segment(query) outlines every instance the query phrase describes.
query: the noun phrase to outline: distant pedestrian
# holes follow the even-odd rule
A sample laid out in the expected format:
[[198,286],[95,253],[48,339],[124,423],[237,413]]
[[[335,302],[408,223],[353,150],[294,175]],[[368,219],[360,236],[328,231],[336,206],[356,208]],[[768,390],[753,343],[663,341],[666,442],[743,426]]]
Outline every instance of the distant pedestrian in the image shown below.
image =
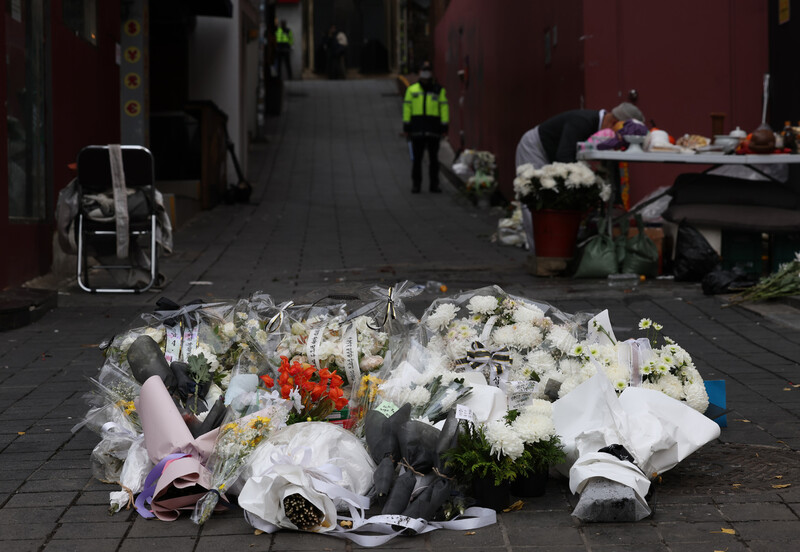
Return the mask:
[[424,62],[420,68],[418,82],[407,87],[403,107],[403,133],[409,141],[412,160],[412,193],[419,193],[421,189],[422,175],[422,159],[426,150],[428,154],[430,189],[431,193],[440,193],[438,153],[441,139],[447,135],[449,120],[449,108],[444,87],[437,83],[433,77],[432,68],[430,62]]
[[345,55],[348,43],[346,35],[342,32],[338,31],[336,25],[332,23],[328,32],[323,41],[323,48],[325,52],[326,60],[326,71],[329,79],[341,79],[345,78]]
[[614,127],[618,123],[633,119],[644,122],[644,115],[634,104],[624,102],[609,111],[601,110],[578,109],[564,112],[546,120],[524,134],[518,144],[516,152],[516,167],[529,162],[537,169],[554,162],[572,163],[576,161],[577,142],[585,141],[598,130]]
[[292,80],[291,53],[293,42],[293,35],[287,24],[287,20],[281,20],[280,25],[275,31],[275,35],[277,59],[277,72],[279,79],[282,75],[282,66],[285,65],[288,80]]

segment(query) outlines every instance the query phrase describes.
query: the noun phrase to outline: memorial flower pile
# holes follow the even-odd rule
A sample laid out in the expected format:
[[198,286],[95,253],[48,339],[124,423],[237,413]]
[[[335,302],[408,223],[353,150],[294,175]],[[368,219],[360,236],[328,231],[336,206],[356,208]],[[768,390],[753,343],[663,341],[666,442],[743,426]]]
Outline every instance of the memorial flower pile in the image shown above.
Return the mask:
[[[662,447],[679,447],[683,456],[705,443],[714,433],[707,428],[688,446],[684,445],[686,427],[672,420],[694,419],[709,405],[704,382],[689,353],[662,333],[662,326],[646,318],[638,325],[647,337],[618,341],[607,313],[569,315],[546,303],[508,294],[496,285],[440,297],[425,308],[420,320],[405,311],[400,298],[414,295],[418,287],[405,282],[394,288],[372,288],[366,303],[333,305],[277,303],[263,293],[232,303],[178,305],[143,315],[144,323],[114,337],[104,346],[104,364],[91,382],[90,407],[82,423],[101,437],[91,456],[96,478],[120,486],[110,494],[111,511],[118,511],[134,499],[138,514],[169,521],[188,511],[197,524],[208,523],[212,513],[234,497],[248,513],[247,521],[265,533],[285,529],[333,533],[371,547],[397,535],[494,523],[496,506],[484,501],[476,486],[479,479],[495,487],[582,461],[584,482],[599,448],[581,441],[601,436],[627,444],[638,466],[657,465],[661,449],[647,441],[657,434],[621,436],[636,424],[591,433],[593,423],[618,417],[584,418],[583,405],[646,411],[648,428],[665,427]],[[353,523],[346,529],[339,522],[346,518]],[[370,518],[368,509],[381,510]]]

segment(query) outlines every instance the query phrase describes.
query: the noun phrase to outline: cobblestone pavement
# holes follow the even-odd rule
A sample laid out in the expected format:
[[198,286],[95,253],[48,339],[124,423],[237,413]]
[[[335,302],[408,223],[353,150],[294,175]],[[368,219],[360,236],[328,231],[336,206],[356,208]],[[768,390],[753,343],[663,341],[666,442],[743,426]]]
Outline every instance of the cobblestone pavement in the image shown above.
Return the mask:
[[[441,281],[453,291],[497,283],[507,291],[552,303],[565,312],[609,310],[619,337],[631,336],[643,315],[662,323],[666,331],[691,353],[705,379],[725,379],[730,412],[720,438],[662,476],[651,499],[655,515],[638,523],[584,524],[569,515],[576,501],[563,480],[550,480],[545,496],[527,500],[522,510],[501,514],[495,525],[472,532],[443,531],[391,541],[381,549],[430,550],[444,548],[470,550],[645,551],[790,550],[800,533],[799,390],[800,319],[796,309],[781,304],[723,308],[725,298],[704,296],[698,285],[659,280],[644,282],[631,290],[608,287],[605,282],[534,278],[525,271],[525,251],[491,244],[499,213],[479,211],[446,181],[442,195],[410,195],[410,167],[406,145],[399,136],[400,101],[394,81],[289,82],[285,114],[270,121],[268,142],[253,146],[248,176],[256,188],[249,204],[221,205],[198,214],[175,234],[175,254],[161,260],[167,283],[164,289],[138,296],[88,295],[69,282],[60,287],[58,307],[31,325],[0,334],[0,544],[2,551],[113,550],[205,551],[212,550],[350,550],[360,547],[324,536],[286,532],[256,535],[237,512],[221,513],[200,529],[184,517],[172,523],[143,520],[130,511],[107,515],[108,492],[115,487],[93,480],[89,457],[98,438],[89,431],[70,432],[86,411],[87,378],[96,374],[103,360],[96,344],[131,325],[162,295],[180,303],[196,299],[235,299],[260,290],[284,300],[332,285]],[[433,296],[428,293],[408,305],[417,316]]]

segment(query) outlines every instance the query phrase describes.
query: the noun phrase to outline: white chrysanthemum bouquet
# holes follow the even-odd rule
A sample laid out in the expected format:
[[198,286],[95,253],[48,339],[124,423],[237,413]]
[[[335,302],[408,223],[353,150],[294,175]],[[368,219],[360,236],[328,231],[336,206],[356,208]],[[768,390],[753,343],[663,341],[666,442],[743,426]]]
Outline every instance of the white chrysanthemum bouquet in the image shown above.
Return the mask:
[[570,362],[569,353],[578,341],[577,336],[580,329],[579,318],[567,315],[544,303],[537,303],[508,295],[496,285],[466,293],[457,297],[437,300],[426,311],[420,322],[428,335],[427,347],[433,353],[446,359],[448,366],[460,372],[481,372],[489,383],[502,388],[509,395],[518,394],[543,396],[544,388],[534,388],[534,384],[545,374],[558,371],[561,362]]
[[537,169],[528,163],[519,166],[514,181],[514,191],[517,199],[528,205],[532,210],[549,209],[585,211],[601,201],[607,202],[611,194],[611,186],[598,177],[587,164],[582,162],[570,163],[561,163],[557,162]]

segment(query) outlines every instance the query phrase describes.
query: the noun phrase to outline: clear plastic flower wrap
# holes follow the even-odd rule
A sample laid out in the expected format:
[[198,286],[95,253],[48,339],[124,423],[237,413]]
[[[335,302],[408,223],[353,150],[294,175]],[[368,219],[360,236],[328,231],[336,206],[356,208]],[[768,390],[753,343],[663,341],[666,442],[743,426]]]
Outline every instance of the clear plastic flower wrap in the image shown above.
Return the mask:
[[544,397],[547,393],[546,385],[537,383],[546,381],[551,372],[556,372],[561,361],[568,360],[569,352],[585,330],[586,314],[569,315],[546,303],[510,295],[497,286],[489,286],[450,297],[435,300],[426,310],[421,320],[422,334],[431,353],[444,359],[446,366],[459,372],[481,374],[489,384],[502,389],[508,396],[510,408],[521,406],[532,397]]
[[[289,409],[288,400],[274,399],[265,407],[254,413],[244,417],[233,417],[237,415],[233,412],[230,419],[223,421],[207,466],[211,471],[211,486],[208,493],[198,501],[191,518],[196,524],[203,524],[208,520],[219,502],[221,495],[235,483],[246,467],[250,456],[266,443],[269,436],[276,430],[283,426]],[[262,404],[263,397],[254,397],[258,405]]]
[[661,392],[677,400],[685,402],[700,413],[704,413],[708,406],[708,397],[702,377],[694,364],[690,354],[673,340],[661,333],[662,326],[648,318],[641,319],[638,326],[639,330],[647,332],[647,337],[619,341],[613,331],[608,311],[603,311],[588,321],[586,339],[574,344],[569,354],[571,360],[560,365],[558,374],[550,374],[556,378],[560,378],[559,397],[564,397],[579,385],[601,371],[605,374],[618,394],[630,387],[641,387]]

